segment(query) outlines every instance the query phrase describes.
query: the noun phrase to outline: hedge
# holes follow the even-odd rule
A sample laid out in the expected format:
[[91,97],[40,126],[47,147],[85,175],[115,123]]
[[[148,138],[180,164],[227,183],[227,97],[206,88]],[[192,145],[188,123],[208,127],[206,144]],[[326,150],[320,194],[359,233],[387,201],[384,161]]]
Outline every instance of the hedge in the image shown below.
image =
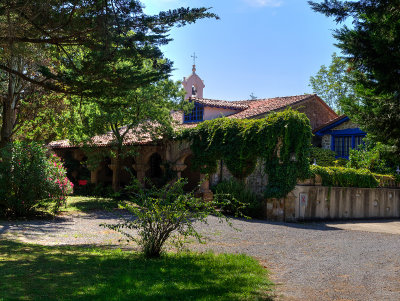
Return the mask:
[[366,169],[357,169],[341,167],[333,167],[311,166],[310,169],[313,176],[320,175],[322,179],[322,186],[347,187],[374,188],[379,187],[379,181],[373,173]]

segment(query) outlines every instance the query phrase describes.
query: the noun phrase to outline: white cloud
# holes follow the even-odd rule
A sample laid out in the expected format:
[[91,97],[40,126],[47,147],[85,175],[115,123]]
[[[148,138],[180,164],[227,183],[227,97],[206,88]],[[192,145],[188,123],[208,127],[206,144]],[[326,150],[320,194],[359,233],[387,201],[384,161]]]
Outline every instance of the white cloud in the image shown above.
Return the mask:
[[278,7],[282,5],[283,3],[283,1],[279,0],[244,0],[250,5],[256,7]]

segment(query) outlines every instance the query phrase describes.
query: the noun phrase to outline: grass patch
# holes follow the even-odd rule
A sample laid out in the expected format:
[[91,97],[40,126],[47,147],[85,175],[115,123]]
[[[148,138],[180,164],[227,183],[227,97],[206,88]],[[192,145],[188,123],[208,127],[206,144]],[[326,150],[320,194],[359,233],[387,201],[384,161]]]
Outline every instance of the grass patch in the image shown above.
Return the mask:
[[94,210],[110,210],[118,208],[119,201],[111,198],[88,197],[78,196],[69,196],[67,199],[67,206],[60,209],[63,211],[77,211],[86,212]]
[[53,247],[33,245],[0,239],[0,300],[158,300],[272,300],[271,296],[272,284],[268,279],[267,271],[254,259],[245,255],[238,255],[228,254],[216,255],[211,253],[201,254],[186,253],[176,254],[168,254],[157,260],[149,260],[134,252],[96,248],[91,249],[73,246]]

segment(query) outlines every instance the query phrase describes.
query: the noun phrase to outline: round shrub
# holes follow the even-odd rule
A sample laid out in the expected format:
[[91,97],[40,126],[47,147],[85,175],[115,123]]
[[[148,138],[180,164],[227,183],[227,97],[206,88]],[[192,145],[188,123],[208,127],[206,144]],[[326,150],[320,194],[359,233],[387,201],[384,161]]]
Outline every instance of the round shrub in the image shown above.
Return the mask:
[[44,204],[51,205],[51,210],[54,212],[58,211],[61,205],[65,203],[67,194],[72,193],[73,186],[66,176],[66,172],[61,162],[60,158],[54,155],[47,157],[45,147],[37,143],[15,142],[3,148],[0,153],[1,158],[0,165],[0,215],[19,217],[27,216],[35,213],[37,207]]

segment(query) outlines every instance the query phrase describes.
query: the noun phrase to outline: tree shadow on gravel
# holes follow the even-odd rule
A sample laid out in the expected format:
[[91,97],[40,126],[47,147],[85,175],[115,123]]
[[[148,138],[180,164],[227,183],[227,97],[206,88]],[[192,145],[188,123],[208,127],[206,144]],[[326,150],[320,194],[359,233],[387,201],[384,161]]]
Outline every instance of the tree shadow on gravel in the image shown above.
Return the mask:
[[184,254],[169,254],[158,260],[145,259],[137,253],[118,250],[106,250],[102,248],[88,248],[67,246],[59,247],[50,247],[26,244],[0,239],[0,300],[21,300],[176,300],[272,300],[270,296],[272,285],[269,281],[265,272],[255,259],[242,255]]
[[247,223],[257,224],[264,225],[279,226],[299,229],[303,229],[321,231],[341,231],[341,229],[340,229],[326,225],[331,222],[327,221],[309,221],[287,222],[281,222],[255,219],[233,218],[232,216],[232,220],[236,220]]

